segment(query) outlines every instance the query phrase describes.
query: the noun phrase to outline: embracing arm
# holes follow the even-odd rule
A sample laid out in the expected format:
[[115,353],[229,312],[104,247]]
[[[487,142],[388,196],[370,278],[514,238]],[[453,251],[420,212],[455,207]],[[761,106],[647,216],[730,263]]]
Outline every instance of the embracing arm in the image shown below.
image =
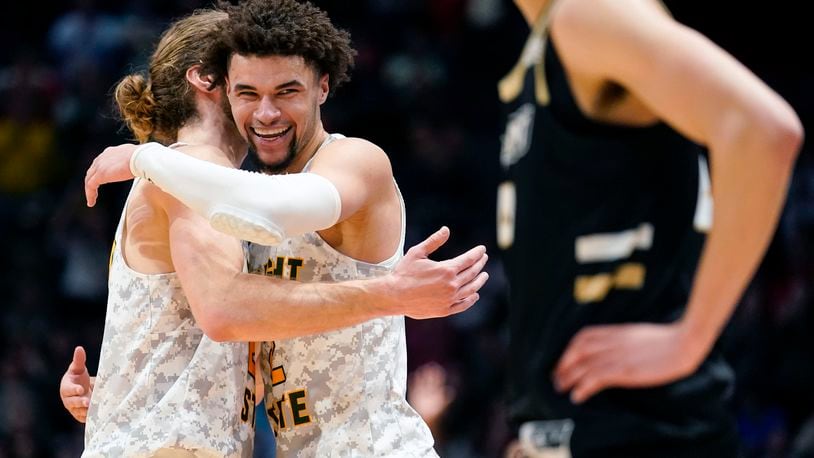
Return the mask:
[[340,200],[338,192],[330,181],[316,174],[302,173],[283,175],[269,175],[241,170],[204,161],[157,143],[149,143],[141,145],[126,144],[106,149],[89,168],[84,185],[89,206],[95,204],[99,185],[109,182],[129,179],[135,176],[145,178],[208,220],[215,229],[241,239],[267,245],[277,244],[284,238],[330,227],[336,223],[340,213]]
[[[338,329],[384,315],[406,315],[416,318],[440,317],[464,311],[478,300],[477,292],[489,277],[483,270],[487,257],[483,246],[476,247],[453,259],[437,262],[427,258],[449,238],[449,230],[444,228],[410,250],[392,273],[380,278],[339,283],[304,283],[242,273],[243,257],[238,241],[214,230],[207,221],[167,193],[158,193],[162,198],[156,203],[166,211],[170,222],[170,243],[173,263],[201,328],[214,339],[256,341],[298,336]],[[121,145],[106,149],[94,162],[86,176],[85,187],[89,205],[95,204],[99,184],[132,178],[128,163],[136,145]],[[364,193],[353,195],[353,190],[368,178],[369,167],[361,167],[359,173],[323,172],[328,178],[312,174],[290,174],[313,176],[322,181],[336,180],[342,208],[339,220],[346,219],[362,207],[377,187],[364,187]],[[335,154],[327,154],[313,170],[323,169],[330,165]],[[224,172],[240,172],[194,159],[188,159]],[[276,177],[254,174],[256,184]],[[385,179],[374,170],[379,187]],[[295,198],[289,190],[277,189],[287,196]],[[183,154],[172,150],[161,153]],[[389,186],[394,186],[389,174]],[[255,195],[262,196],[262,189]]]
[[655,2],[647,0],[566,0],[559,7],[552,32],[566,67],[573,73],[620,84],[661,119],[692,140],[707,146],[710,151],[714,205],[713,223],[700,260],[686,311],[680,320],[668,326],[648,325],[601,326],[583,329],[571,342],[556,369],[556,379],[561,389],[572,390],[572,396],[579,402],[607,386],[647,386],[665,383],[692,373],[707,355],[737,303],[761,259],[775,229],[785,198],[789,180],[802,138],[801,122],[787,103],[736,60],[700,34],[673,21]]
[[[167,213],[170,224],[170,245],[173,262],[199,325],[212,339],[255,341],[293,337],[334,330],[386,315],[406,315],[418,318],[442,317],[465,310],[478,300],[477,292],[489,276],[482,270],[487,259],[484,246],[476,247],[453,259],[438,262],[428,259],[429,255],[447,241],[449,229],[443,228],[422,243],[410,249],[391,274],[377,278],[336,283],[304,283],[241,272],[244,261],[238,240],[216,231],[200,216],[166,193],[160,192],[160,205]],[[343,220],[348,218],[366,203],[377,190],[377,182],[384,183],[378,164],[370,167],[347,168],[347,174],[334,170],[330,177],[342,194]],[[345,151],[334,148],[334,154],[325,154],[321,168],[331,166],[332,160]],[[385,170],[390,186],[394,186],[390,172]],[[362,186],[369,191],[357,190],[356,186]]]
[[424,242],[411,249],[393,273],[383,277],[337,283],[304,283],[241,272],[242,256],[237,241],[211,229],[205,221],[178,203],[176,211],[171,211],[170,242],[174,264],[199,326],[213,339],[251,341],[272,340],[306,335],[338,329],[360,323],[379,316],[404,314],[419,318],[439,317],[464,311],[478,300],[477,292],[489,276],[481,271],[487,259],[483,247],[477,247],[452,260],[437,262],[426,257],[448,239],[449,231],[444,227]]
[[240,239],[266,245],[273,245],[288,237],[329,228],[353,215],[393,189],[393,179],[389,161],[383,151],[371,143],[360,139],[340,139],[325,147],[314,162],[311,173],[295,173],[280,175],[270,175],[240,170],[199,159],[156,143],[140,145],[125,144],[108,148],[94,160],[86,175],[85,188],[88,205],[94,206],[100,184],[130,179],[134,176],[145,178],[207,220],[217,230]]

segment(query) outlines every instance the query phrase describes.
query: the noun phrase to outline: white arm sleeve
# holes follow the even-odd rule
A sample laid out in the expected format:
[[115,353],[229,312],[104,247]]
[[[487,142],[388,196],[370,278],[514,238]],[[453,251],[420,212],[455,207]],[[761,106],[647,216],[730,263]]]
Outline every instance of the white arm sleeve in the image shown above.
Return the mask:
[[338,191],[331,181],[319,175],[311,173],[298,173],[282,175],[269,175],[228,168],[191,157],[187,155],[156,143],[147,143],[137,148],[131,158],[130,167],[134,175],[148,180],[183,203],[197,213],[208,219],[214,229],[241,239],[266,245],[274,245],[288,237],[332,227],[338,221],[341,211],[341,199]]

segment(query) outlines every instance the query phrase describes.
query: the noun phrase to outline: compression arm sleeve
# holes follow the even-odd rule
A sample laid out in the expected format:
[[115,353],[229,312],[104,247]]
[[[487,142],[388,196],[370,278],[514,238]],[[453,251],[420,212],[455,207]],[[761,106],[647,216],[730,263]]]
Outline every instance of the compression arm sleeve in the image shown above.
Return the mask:
[[213,228],[241,239],[266,245],[274,245],[286,238],[331,227],[337,222],[341,211],[341,199],[338,191],[331,181],[319,175],[311,173],[298,173],[282,175],[269,175],[224,167],[198,159],[156,143],[147,143],[137,148],[131,158],[130,167],[134,175],[148,180],[183,203],[195,212],[208,219]]

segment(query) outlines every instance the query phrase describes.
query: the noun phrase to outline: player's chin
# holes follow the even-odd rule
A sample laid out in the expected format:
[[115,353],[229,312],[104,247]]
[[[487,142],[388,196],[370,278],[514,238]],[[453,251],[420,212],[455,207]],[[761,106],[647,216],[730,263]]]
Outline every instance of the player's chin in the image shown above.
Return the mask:
[[254,143],[253,148],[256,158],[264,167],[275,168],[286,162],[287,156],[287,148],[275,147],[274,148],[264,147],[265,145]]
[[278,170],[284,168],[288,163],[286,155],[267,155],[269,156],[258,155],[261,163],[266,169],[273,170]]

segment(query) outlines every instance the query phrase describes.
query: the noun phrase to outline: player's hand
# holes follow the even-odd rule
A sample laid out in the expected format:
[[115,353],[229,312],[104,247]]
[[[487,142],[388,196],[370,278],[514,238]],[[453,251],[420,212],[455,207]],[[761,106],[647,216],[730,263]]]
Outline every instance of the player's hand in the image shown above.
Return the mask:
[[86,421],[87,413],[92,393],[94,379],[90,377],[85,363],[86,357],[84,348],[80,346],[75,348],[73,359],[66,372],[63,376],[60,385],[60,397],[65,407],[77,421],[84,423]]
[[613,387],[628,388],[640,388],[662,385],[682,378],[692,373],[698,367],[708,351],[693,340],[678,322],[671,324],[629,324],[592,326],[584,328],[574,336],[561,357],[553,375],[555,386],[561,392],[570,392],[572,402],[579,404],[602,390]]
[[420,243],[409,249],[389,277],[388,294],[394,304],[396,313],[419,319],[442,317],[461,312],[472,306],[479,298],[478,292],[488,279],[488,273],[482,271],[488,259],[485,246],[478,246],[452,259],[441,261],[433,261],[427,257],[449,240],[450,233],[447,227],[442,228]]
[[85,182],[85,192],[87,204],[90,208],[95,205],[98,195],[98,190],[99,186],[109,183],[125,181],[133,179],[134,177],[130,169],[130,160],[135,150],[140,145],[130,144],[124,144],[106,148],[101,154],[96,157],[86,173]]

